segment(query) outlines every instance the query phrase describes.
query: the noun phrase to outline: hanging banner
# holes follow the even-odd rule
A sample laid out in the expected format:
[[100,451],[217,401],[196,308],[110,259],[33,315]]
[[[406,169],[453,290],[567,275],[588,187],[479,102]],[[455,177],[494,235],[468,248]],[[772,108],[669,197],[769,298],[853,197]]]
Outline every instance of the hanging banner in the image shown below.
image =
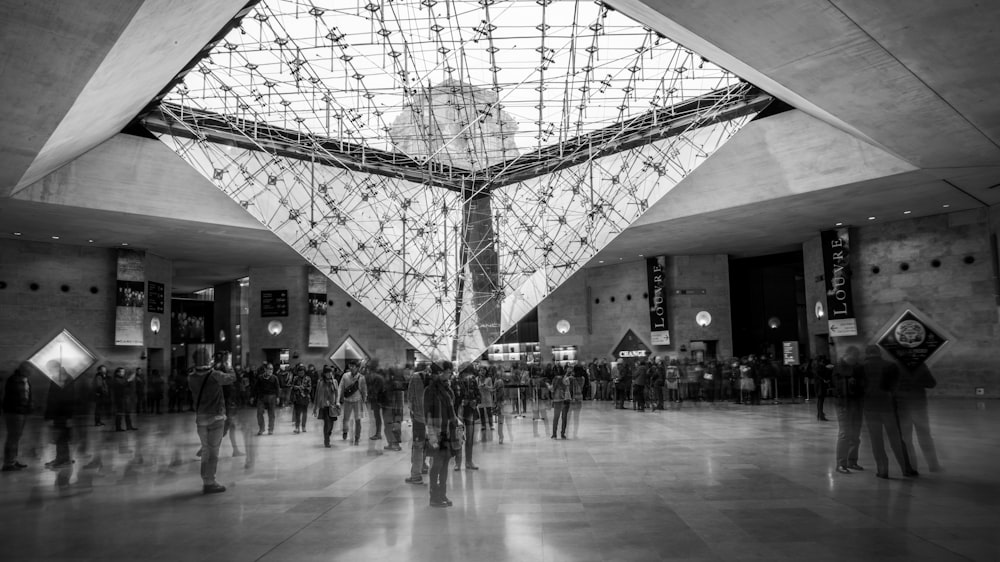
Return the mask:
[[317,271],[310,271],[308,277],[309,330],[308,335],[308,347],[327,347],[329,343],[327,327],[327,278]]
[[649,309],[650,313],[650,340],[653,346],[670,346],[670,335],[668,326],[665,284],[666,256],[659,256],[654,258],[648,258],[646,261]]
[[878,341],[878,345],[889,352],[895,358],[912,371],[925,362],[939,350],[948,340],[932,328],[929,323],[910,310],[906,310],[889,328]]
[[143,326],[145,315],[145,285],[144,256],[141,252],[130,250],[119,250],[117,262],[115,345],[124,346],[140,346],[144,345]]
[[821,238],[824,272],[824,279],[827,301],[828,328],[830,337],[854,336],[858,335],[856,319],[854,314],[849,261],[850,255],[850,244],[848,228],[822,231]]

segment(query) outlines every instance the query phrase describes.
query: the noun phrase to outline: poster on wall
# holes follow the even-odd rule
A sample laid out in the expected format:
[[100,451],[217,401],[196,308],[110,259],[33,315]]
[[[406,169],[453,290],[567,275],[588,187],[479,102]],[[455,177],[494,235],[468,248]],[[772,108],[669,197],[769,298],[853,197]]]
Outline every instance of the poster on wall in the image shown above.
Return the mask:
[[165,288],[164,284],[152,281],[147,282],[147,310],[152,313],[157,313],[161,314],[165,312]]
[[288,299],[287,290],[261,290],[261,317],[284,317],[288,316]]
[[650,314],[650,338],[653,346],[670,346],[670,336],[667,318],[667,309],[665,285],[666,256],[660,256],[646,259],[649,308]]
[[838,229],[823,231],[821,237],[825,290],[827,298],[827,312],[829,336],[833,337],[858,336],[857,324],[853,308],[853,298],[850,265],[850,244],[849,231],[846,227]]
[[310,271],[308,277],[308,290],[309,320],[308,347],[327,347],[329,343],[327,328],[327,278],[317,271]]
[[625,335],[613,351],[613,356],[615,361],[645,359],[651,356],[651,350],[630,328]]
[[130,250],[119,250],[117,262],[116,301],[115,314],[115,345],[124,346],[140,346],[144,345],[145,291],[144,256],[141,252]]
[[201,344],[214,343],[214,301],[183,299],[171,299],[171,344]]
[[878,341],[878,345],[884,349],[898,361],[911,370],[917,368],[933,356],[948,340],[931,327],[928,322],[910,310],[906,310],[891,325]]

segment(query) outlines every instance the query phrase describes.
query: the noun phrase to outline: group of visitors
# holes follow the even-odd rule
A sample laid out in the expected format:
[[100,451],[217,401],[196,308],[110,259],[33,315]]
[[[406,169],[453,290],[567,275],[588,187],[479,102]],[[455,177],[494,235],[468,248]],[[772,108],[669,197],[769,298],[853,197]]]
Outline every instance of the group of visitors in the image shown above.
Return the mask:
[[930,431],[925,389],[936,387],[936,381],[927,366],[923,364],[910,369],[884,359],[879,346],[869,345],[862,361],[860,348],[853,346],[848,347],[836,365],[831,366],[831,382],[836,405],[839,428],[836,449],[836,472],[843,474],[864,470],[858,463],[862,426],[866,426],[876,467],[876,477],[889,479],[889,463],[885,446],[886,440],[903,475],[909,477],[918,476],[916,451],[913,442],[914,432],[931,472],[941,471],[941,467]]

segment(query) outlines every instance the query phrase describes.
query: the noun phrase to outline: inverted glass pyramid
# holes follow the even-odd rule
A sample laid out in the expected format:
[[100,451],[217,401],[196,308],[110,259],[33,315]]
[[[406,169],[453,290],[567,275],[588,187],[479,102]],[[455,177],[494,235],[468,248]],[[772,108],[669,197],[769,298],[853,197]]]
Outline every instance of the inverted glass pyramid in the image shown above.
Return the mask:
[[348,1],[306,4],[289,0],[258,3],[142,121],[164,142],[428,357],[472,360],[718,148],[771,99],[763,92],[603,4],[549,1]]

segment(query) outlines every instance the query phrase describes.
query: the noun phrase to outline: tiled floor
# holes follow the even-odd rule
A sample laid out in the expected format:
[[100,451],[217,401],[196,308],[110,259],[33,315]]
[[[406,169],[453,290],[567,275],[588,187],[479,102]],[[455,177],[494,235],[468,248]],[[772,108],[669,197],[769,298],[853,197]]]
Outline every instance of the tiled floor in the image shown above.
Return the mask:
[[[608,403],[585,403],[576,434],[568,441],[550,441],[546,427],[508,415],[508,439],[500,446],[493,433],[475,447],[479,472],[449,472],[450,509],[429,509],[427,488],[406,485],[410,452],[384,454],[369,441],[356,448],[337,438],[333,449],[324,449],[315,419],[306,434],[292,435],[289,411],[282,412],[276,435],[259,437],[259,455],[253,471],[244,469],[245,458],[232,458],[228,439],[224,444],[219,480],[230,488],[222,495],[201,496],[195,451],[199,449],[190,414],[140,417],[140,432],[118,433],[89,429],[90,450],[100,450],[103,468],[83,468],[92,456],[79,453],[73,469],[58,473],[39,468],[54,452],[42,420],[33,420],[22,446],[22,459],[33,466],[24,472],[0,474],[0,560],[190,561],[429,560],[491,561],[496,560],[832,560],[1000,560],[1000,472],[997,468],[1000,402],[932,401],[931,416],[945,472],[908,479],[877,480],[870,470],[845,476],[832,472],[836,422],[815,422],[813,404],[742,406],[727,404],[686,404],[657,414],[613,410]],[[867,441],[862,443],[861,465],[871,465]]]

